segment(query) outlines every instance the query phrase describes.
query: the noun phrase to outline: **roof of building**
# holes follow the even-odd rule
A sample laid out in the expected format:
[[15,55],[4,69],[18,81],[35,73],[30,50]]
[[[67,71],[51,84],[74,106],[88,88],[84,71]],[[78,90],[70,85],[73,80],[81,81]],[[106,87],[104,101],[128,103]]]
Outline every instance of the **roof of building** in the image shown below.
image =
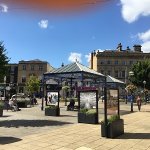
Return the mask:
[[64,66],[57,69],[54,69],[50,72],[48,73],[66,73],[70,72],[68,73],[75,72],[82,72],[80,71],[90,73],[101,76],[106,76],[102,74],[97,72],[98,71],[95,71],[83,65],[78,62],[75,62]]
[[115,78],[111,76],[107,75],[106,81],[108,82],[106,83],[117,83],[126,84],[124,82]]
[[22,60],[18,62],[21,63],[26,63],[37,62],[40,63],[38,62],[43,63],[49,63],[47,61],[43,61],[38,59],[34,59],[32,60]]
[[83,65],[78,62],[74,62],[74,63],[69,64],[61,67],[57,69],[54,69],[49,72],[44,73],[44,80],[49,80],[51,78],[59,80],[64,79],[62,80],[66,79],[81,80],[81,81],[87,79],[96,79],[104,81],[106,77],[106,76],[91,69]]

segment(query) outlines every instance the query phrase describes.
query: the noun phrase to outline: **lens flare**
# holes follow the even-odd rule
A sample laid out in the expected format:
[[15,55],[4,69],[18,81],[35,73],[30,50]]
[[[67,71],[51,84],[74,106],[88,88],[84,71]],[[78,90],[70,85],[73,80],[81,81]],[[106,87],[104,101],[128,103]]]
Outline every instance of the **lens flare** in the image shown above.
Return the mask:
[[[2,4],[3,3],[7,4],[9,5],[14,7],[12,8],[25,9],[31,9],[33,12],[34,10],[41,11],[72,11],[81,9],[85,9],[91,5],[101,5],[107,2],[112,1],[110,0],[12,0],[14,1],[8,0],[3,0]],[[1,4],[1,2],[2,0],[0,2]]]

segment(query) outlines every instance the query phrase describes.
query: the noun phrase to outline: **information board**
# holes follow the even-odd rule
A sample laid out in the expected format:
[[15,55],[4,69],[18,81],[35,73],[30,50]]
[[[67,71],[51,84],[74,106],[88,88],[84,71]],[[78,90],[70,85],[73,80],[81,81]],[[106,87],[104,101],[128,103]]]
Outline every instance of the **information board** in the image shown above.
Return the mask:
[[59,99],[59,92],[57,92],[51,91],[53,92],[49,91],[51,92],[47,92],[48,102],[49,104],[53,104],[58,105]]
[[83,108],[87,109],[91,109],[96,108],[96,103],[97,105],[96,101],[97,103],[97,95],[96,91],[86,91],[82,92],[81,90],[80,95],[80,108],[83,109]]
[[119,114],[119,100],[118,89],[108,89],[107,92],[107,113],[108,115],[112,115]]

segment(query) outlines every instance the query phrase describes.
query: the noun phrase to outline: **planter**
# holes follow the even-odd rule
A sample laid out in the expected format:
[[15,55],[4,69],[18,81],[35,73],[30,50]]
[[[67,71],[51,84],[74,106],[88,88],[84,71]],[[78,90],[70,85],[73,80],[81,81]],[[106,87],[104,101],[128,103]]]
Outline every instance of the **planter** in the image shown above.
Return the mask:
[[[107,133],[108,131],[107,136],[109,138],[114,138],[123,134],[124,134],[124,120],[122,119],[118,119],[120,120],[116,120],[108,125],[107,128]],[[101,135],[102,137],[106,137],[105,128],[105,123],[102,123],[101,126]]]
[[60,114],[60,108],[56,107],[54,108],[45,108],[45,116],[59,116]]
[[81,112],[78,112],[78,123],[86,123],[86,114]]
[[22,101],[18,101],[17,104],[19,108],[27,108],[27,102],[25,101],[20,102]]
[[96,114],[87,114],[82,112],[78,112],[78,123],[84,123],[93,124],[97,124],[98,122],[98,115]]
[[4,109],[0,108],[0,117],[4,116],[3,115],[3,110]]
[[87,115],[86,113],[86,123],[93,124],[98,124],[98,115],[96,114],[89,114]]

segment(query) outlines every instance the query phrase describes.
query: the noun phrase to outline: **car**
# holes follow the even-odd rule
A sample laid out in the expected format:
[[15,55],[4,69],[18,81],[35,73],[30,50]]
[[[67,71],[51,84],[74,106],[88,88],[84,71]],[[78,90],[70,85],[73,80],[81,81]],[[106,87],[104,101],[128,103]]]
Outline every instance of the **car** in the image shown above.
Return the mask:
[[18,107],[21,108],[27,108],[27,105],[30,105],[31,107],[31,102],[30,98],[23,93],[19,93],[12,95],[12,96],[10,100],[16,100],[17,104]]
[[101,96],[102,102],[104,99],[104,95]]
[[16,99],[18,101],[30,101],[30,98],[28,97],[23,93],[18,93],[13,95],[12,95],[11,99]]
[[146,98],[146,102],[150,102],[150,95],[147,95]]

